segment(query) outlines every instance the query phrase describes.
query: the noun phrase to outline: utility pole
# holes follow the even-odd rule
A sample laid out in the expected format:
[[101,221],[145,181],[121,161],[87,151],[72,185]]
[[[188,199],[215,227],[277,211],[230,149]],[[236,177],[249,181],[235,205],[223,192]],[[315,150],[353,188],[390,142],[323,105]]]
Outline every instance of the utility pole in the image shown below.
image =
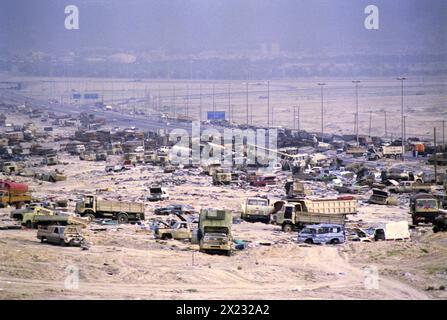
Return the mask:
[[359,145],[359,114],[358,97],[358,86],[361,81],[357,80],[355,80],[351,82],[355,84],[356,98],[356,124],[355,131],[356,135],[357,145]]
[[294,105],[293,110],[293,129],[296,130],[296,108]]
[[270,128],[270,85],[268,80],[267,82],[267,111],[268,115],[267,120],[267,128]]
[[385,138],[389,137],[388,136],[387,127],[387,113],[385,109],[384,114],[384,122],[385,134]]
[[173,115],[175,119],[176,109],[176,100],[175,85],[173,88]]
[[325,83],[318,83],[321,89],[321,141],[324,142],[324,112],[323,95],[323,87],[327,84]]
[[231,82],[229,82],[228,85],[228,120],[230,123],[231,117],[230,119],[231,111]]
[[215,86],[213,83],[212,90],[212,98],[213,108],[213,112],[215,112]]
[[369,137],[371,138],[372,121],[372,111],[370,111],[369,127]]
[[402,147],[402,160],[404,160],[405,147],[404,136],[404,81],[408,79],[404,77],[400,77],[396,79],[399,81],[401,81],[401,129]]
[[248,98],[249,100],[248,93],[249,95],[248,87],[249,83],[248,85],[248,77],[247,75],[246,90],[246,124],[249,125],[249,109]]
[[300,130],[300,106],[298,106],[297,109],[297,128],[299,132]]
[[189,90],[189,83],[187,86],[187,94],[186,109],[186,115],[188,118],[189,114],[189,103],[190,97],[189,93],[190,95]]
[[200,84],[199,89],[199,120],[201,123],[202,119],[202,84]]
[[406,120],[407,116],[404,116],[404,138],[403,138],[406,143]]
[[442,123],[442,141],[443,149],[445,152],[446,147],[445,142],[445,120],[443,120]]
[[437,145],[436,130],[436,126],[434,129],[434,169],[435,179],[435,183],[437,183]]

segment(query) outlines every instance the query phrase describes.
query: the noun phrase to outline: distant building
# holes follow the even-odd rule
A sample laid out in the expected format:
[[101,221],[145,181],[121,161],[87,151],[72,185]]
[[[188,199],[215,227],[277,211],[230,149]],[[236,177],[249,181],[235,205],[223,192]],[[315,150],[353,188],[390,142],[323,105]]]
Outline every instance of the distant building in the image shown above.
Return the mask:
[[6,124],[6,116],[4,114],[0,114],[0,126],[5,126]]

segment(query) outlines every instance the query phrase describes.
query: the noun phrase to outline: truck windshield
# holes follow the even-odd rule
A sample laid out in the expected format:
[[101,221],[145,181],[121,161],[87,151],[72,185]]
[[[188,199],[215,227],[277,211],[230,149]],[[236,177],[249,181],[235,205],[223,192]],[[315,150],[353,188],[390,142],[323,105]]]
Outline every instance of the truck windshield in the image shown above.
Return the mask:
[[268,205],[268,201],[267,200],[259,199],[249,199],[247,204],[250,205],[262,206],[266,206]]
[[437,201],[432,199],[420,199],[422,200],[417,200],[416,207],[422,209],[437,209]]
[[161,188],[151,188],[150,191],[151,194],[161,194],[162,192]]

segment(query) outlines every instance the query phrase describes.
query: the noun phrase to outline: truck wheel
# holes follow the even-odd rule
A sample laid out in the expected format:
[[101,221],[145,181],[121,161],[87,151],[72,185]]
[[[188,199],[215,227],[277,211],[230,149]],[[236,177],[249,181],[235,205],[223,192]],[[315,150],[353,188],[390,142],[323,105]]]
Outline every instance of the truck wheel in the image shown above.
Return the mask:
[[439,228],[436,226],[433,227],[433,232],[435,233],[439,232]]
[[306,239],[305,242],[307,244],[313,244],[314,243],[312,239]]
[[172,235],[170,234],[163,234],[161,238],[163,240],[165,240],[172,239]]
[[285,224],[282,226],[282,230],[283,232],[287,232],[288,233],[293,231],[293,228],[291,224]]
[[332,239],[330,242],[330,244],[338,244],[341,242],[337,239]]
[[231,256],[232,255],[232,251],[231,250],[227,250],[225,253],[226,256]]
[[128,223],[129,220],[127,215],[122,213],[123,214],[119,214],[117,217],[118,223],[123,224]]
[[25,224],[27,228],[31,229],[32,227],[33,229],[33,223],[29,220],[25,222],[27,223]]
[[43,237],[41,239],[41,243],[44,243],[46,239]]
[[95,216],[93,214],[89,213],[84,216],[85,217],[91,222],[95,220]]
[[63,239],[61,240],[60,241],[60,245],[64,247],[67,246],[67,245]]

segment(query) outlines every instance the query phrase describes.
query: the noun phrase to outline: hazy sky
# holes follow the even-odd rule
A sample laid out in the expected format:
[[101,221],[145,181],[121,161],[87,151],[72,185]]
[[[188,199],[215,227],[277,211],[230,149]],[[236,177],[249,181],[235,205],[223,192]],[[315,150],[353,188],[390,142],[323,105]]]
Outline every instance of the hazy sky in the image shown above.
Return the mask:
[[[329,48],[344,50],[348,48],[361,48],[365,50],[384,50],[399,49],[404,51],[417,48],[426,52],[435,52],[439,49],[447,51],[447,0],[252,0],[54,0],[0,0],[0,39],[1,47],[14,50],[72,51],[82,48],[111,48],[123,51],[160,49],[170,52],[194,52],[210,50],[242,49],[258,49],[262,43],[279,43],[281,50],[298,52],[309,49],[318,50]],[[363,25],[365,17],[364,8],[371,3],[380,8],[380,30],[374,31],[366,30]],[[64,30],[65,5],[76,4],[80,10],[80,30]]]

